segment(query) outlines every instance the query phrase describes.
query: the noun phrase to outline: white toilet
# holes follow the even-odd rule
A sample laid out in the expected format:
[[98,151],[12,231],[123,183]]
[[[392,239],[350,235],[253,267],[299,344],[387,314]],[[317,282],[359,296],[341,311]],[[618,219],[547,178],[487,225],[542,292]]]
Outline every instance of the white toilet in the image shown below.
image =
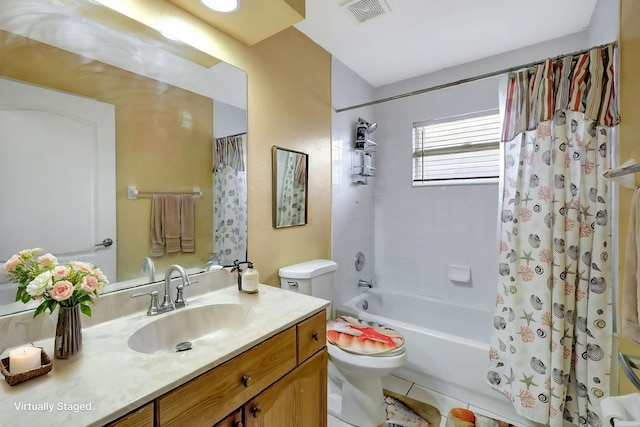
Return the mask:
[[[384,423],[386,416],[381,378],[405,364],[407,359],[403,346],[390,352],[379,352],[374,355],[359,354],[351,351],[346,351],[327,341],[329,360],[328,397],[328,412],[343,421],[358,427],[377,427]],[[334,261],[318,259],[281,268],[279,272],[281,288],[325,299],[331,301],[333,296],[333,278],[337,265]],[[332,318],[332,308],[328,312]]]

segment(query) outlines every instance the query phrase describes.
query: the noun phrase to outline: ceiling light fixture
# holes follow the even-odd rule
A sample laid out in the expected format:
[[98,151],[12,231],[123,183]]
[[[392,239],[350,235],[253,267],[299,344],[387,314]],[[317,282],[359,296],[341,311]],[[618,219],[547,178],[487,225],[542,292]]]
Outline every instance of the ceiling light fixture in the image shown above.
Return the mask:
[[240,7],[240,0],[201,0],[203,4],[214,11],[228,13],[237,11]]

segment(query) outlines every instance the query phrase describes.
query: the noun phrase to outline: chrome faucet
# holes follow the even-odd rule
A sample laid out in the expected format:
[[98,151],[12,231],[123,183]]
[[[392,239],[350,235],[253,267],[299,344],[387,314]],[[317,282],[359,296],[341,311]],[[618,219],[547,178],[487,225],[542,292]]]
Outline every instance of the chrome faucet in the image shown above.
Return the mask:
[[364,279],[359,279],[358,282],[358,287],[365,287],[372,288],[372,281],[362,280]]
[[149,277],[149,281],[150,283],[155,282],[155,268],[153,260],[149,257],[146,257],[142,259],[141,272],[144,273],[148,271]]
[[173,263],[165,272],[165,292],[163,301],[159,308],[159,312],[170,311],[176,309],[176,304],[172,299],[170,286],[171,282],[171,274],[175,271],[179,272],[182,279],[182,285],[178,285],[178,296],[177,300],[178,304],[177,307],[181,307],[186,305],[186,301],[183,300],[182,291],[183,287],[191,285],[187,272],[182,266]]
[[160,293],[156,290],[150,292],[146,292],[138,293],[130,295],[130,298],[135,298],[147,295],[151,296],[150,304],[146,314],[149,316],[153,316],[159,313],[158,294]]

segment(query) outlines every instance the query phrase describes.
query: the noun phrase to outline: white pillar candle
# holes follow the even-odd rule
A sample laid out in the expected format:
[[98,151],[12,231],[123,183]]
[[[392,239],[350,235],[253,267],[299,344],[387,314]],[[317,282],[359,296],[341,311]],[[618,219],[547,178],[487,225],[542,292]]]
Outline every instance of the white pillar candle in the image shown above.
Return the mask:
[[20,347],[9,352],[9,371],[13,374],[15,374],[39,367],[41,366],[41,350],[39,347],[30,346]]

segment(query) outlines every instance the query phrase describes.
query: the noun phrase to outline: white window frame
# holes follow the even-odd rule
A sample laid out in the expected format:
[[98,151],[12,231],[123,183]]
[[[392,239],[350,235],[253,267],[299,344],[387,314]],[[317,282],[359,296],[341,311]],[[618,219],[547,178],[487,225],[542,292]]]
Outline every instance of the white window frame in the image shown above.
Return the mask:
[[[412,187],[419,187],[445,185],[462,185],[477,184],[498,183],[500,170],[496,170],[496,175],[491,177],[445,178],[420,181],[415,179],[415,163],[418,151],[415,147],[415,136],[416,128],[426,126],[475,118],[485,116],[496,115],[499,122],[499,130],[501,127],[501,119],[498,108],[477,112],[422,121],[413,123],[411,131],[411,165]],[[493,147],[500,153],[500,130],[496,132],[496,141],[481,145]],[[456,148],[464,150],[462,144],[447,152],[453,153]],[[439,148],[434,150],[441,151],[446,149]]]

